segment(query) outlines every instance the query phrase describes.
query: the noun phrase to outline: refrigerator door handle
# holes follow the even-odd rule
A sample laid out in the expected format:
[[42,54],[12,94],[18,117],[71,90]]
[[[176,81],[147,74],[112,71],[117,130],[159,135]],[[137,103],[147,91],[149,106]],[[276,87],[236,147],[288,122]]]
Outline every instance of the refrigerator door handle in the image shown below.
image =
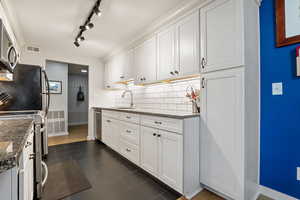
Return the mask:
[[45,78],[46,86],[47,92],[46,90],[47,99],[47,103],[45,111],[45,116],[47,116],[49,110],[50,102],[51,98],[50,100],[50,89],[49,80],[47,74],[45,70],[41,71],[43,72]]
[[48,178],[48,168],[45,162],[41,161],[41,163],[45,171],[45,176],[43,180],[42,181],[42,186],[43,188]]

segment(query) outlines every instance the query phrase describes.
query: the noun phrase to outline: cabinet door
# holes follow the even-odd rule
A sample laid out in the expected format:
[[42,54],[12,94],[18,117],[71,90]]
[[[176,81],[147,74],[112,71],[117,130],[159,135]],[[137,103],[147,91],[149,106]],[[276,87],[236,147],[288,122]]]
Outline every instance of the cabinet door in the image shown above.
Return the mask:
[[134,61],[135,79],[135,83],[140,84],[152,82],[156,81],[156,70],[157,72],[156,65],[157,61],[156,60],[156,36],[146,41],[134,49]]
[[201,25],[200,29],[201,35],[201,58],[202,72],[214,71],[222,69],[235,67],[243,65],[243,59],[242,26],[241,1],[239,0],[214,0],[212,3],[200,9],[200,17]]
[[112,136],[112,127],[111,129],[112,125],[111,124],[112,122],[110,118],[102,117],[102,142],[109,146],[111,146]]
[[243,107],[244,95],[244,72],[242,67],[234,69],[204,74],[204,84],[202,90],[201,132],[200,137],[200,149],[201,147],[200,166],[201,182],[210,187],[235,199],[243,199],[241,193],[243,185],[243,171],[243,157],[244,153],[243,142],[244,135],[243,126],[243,116],[244,111]]
[[142,126],[141,127],[141,144],[140,148],[141,158],[141,167],[150,173],[155,176],[157,176],[158,172],[158,162],[157,164],[158,158],[158,144],[157,139],[158,131],[159,130]]
[[162,80],[170,78],[175,76],[175,29],[173,26],[158,34],[157,38],[158,42],[158,54],[157,52],[158,58],[158,65],[157,72],[158,80]]
[[183,143],[182,135],[180,135],[173,133],[165,131],[159,131],[158,139],[159,143],[159,149],[158,153],[159,157],[159,175],[160,179],[171,187],[176,189],[179,193],[183,191],[182,185],[183,185]]
[[197,74],[200,72],[199,59],[199,47],[200,49],[199,34],[199,10],[191,15],[185,18],[176,25],[177,41],[177,54],[176,69],[174,70],[178,71],[180,76],[185,76],[190,75]]

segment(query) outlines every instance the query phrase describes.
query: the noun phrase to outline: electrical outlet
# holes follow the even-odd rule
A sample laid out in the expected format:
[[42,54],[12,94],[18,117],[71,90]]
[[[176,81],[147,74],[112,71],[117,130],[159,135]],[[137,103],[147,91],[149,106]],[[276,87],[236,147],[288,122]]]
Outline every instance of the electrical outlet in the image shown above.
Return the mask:
[[297,180],[300,181],[300,167],[297,167]]
[[272,83],[272,95],[283,95],[283,89],[282,82],[278,82],[280,83]]

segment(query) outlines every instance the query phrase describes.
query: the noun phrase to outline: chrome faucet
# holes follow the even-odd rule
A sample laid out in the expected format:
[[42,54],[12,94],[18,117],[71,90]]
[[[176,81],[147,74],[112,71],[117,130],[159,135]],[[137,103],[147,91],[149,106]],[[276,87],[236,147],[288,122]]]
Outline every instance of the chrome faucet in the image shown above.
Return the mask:
[[131,99],[130,107],[133,107],[134,106],[133,101],[133,92],[130,90],[126,90],[123,92],[121,97],[124,98],[126,93],[130,93]]

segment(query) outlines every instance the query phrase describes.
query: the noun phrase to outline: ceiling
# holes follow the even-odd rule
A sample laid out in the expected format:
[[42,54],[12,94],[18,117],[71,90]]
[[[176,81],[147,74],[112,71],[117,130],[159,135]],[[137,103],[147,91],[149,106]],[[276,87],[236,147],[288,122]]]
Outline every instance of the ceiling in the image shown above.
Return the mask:
[[97,57],[101,58],[129,41],[134,40],[139,32],[163,15],[175,8],[180,4],[184,3],[191,0],[102,0],[101,7],[103,13],[101,17],[95,16],[92,21],[95,25],[94,28],[84,33],[86,39],[78,49],[73,44],[79,29],[78,27],[83,24],[96,0],[52,0],[48,1],[34,0],[7,0],[10,7],[16,17],[19,27],[27,45],[40,47],[42,52],[45,49],[52,51],[68,52],[80,56]]

